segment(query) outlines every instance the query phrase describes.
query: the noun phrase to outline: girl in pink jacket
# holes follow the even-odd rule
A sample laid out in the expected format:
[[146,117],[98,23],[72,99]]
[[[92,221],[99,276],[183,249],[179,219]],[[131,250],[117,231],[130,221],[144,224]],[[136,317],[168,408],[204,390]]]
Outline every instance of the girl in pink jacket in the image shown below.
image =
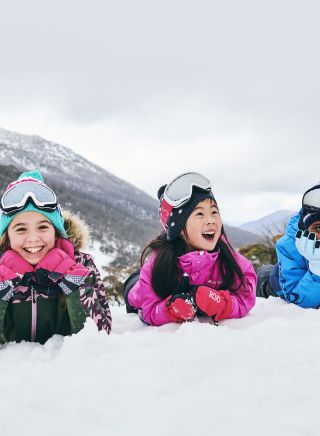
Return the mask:
[[158,192],[160,220],[164,231],[146,246],[141,257],[142,266],[139,278],[133,287],[125,286],[125,297],[128,312],[137,312],[144,323],[158,326],[172,322],[179,323],[192,320],[198,316],[210,316],[215,321],[230,318],[239,318],[245,316],[255,304],[256,288],[256,275],[250,262],[233,249],[225,235],[217,203],[211,190],[210,180],[199,174],[190,172],[178,176],[170,183],[161,187]]

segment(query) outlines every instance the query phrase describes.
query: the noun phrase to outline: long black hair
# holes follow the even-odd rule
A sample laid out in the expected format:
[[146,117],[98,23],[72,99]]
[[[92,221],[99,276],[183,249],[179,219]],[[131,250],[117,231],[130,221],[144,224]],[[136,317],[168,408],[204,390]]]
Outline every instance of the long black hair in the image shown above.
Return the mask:
[[[151,252],[155,253],[155,259],[152,271],[152,286],[157,295],[163,299],[171,295],[178,286],[182,278],[182,274],[178,267],[177,258],[192,250],[185,240],[180,236],[172,240],[168,241],[164,230],[159,236],[147,244],[142,253],[141,258],[141,267]],[[219,249],[220,269],[221,275],[223,279],[219,289],[226,289],[234,293],[243,285],[243,274],[234,256],[234,250],[229,243],[222,225],[221,235],[214,250]],[[235,287],[236,282],[240,283]]]

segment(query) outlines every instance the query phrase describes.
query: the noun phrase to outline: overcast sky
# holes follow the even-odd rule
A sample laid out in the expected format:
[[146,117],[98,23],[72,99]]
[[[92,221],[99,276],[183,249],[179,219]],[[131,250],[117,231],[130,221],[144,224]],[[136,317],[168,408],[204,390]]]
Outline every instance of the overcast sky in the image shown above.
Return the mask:
[[319,1],[243,0],[156,0],[104,0],[0,1],[0,127],[23,133],[37,134],[66,146],[154,196],[159,186],[185,170],[195,170],[206,175],[212,180],[214,192],[227,222],[237,224],[252,220],[279,209],[298,209],[304,189],[320,179],[320,65],[319,52],[320,30],[320,5]]

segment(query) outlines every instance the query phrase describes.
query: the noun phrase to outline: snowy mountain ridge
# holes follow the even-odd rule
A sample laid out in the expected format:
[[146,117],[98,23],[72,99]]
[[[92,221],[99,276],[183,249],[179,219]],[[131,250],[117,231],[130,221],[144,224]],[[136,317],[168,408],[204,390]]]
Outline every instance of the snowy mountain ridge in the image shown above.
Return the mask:
[[249,230],[257,234],[264,236],[272,235],[283,234],[288,221],[296,212],[288,210],[280,210],[262,217],[257,220],[251,221],[239,226],[242,230]]
[[[35,135],[25,135],[0,128],[0,163],[2,167],[0,176],[1,190],[5,187],[7,183],[17,177],[20,172],[36,168],[40,170],[48,183],[57,193],[61,203],[64,207],[77,213],[89,223],[92,231],[92,238],[100,243],[102,251],[106,254],[105,259],[113,259],[112,263],[117,266],[132,264],[133,260],[137,260],[138,254],[147,241],[156,236],[160,230],[158,215],[158,201],[146,193],[75,153],[71,149]],[[261,239],[259,235],[252,233],[252,229],[243,229],[226,225],[226,232],[233,245],[237,248],[250,243],[255,243]]]
[[[117,196],[114,200],[119,204],[127,208],[131,206],[136,214],[140,206],[141,217],[148,219],[152,219],[156,216],[155,212],[156,202],[152,197],[125,181],[115,176],[106,170],[96,165],[79,155],[75,153],[69,148],[47,140],[35,135],[26,135],[13,132],[0,128],[0,160],[7,165],[12,165],[23,170],[35,168],[41,171],[45,176],[58,177],[61,182],[62,177],[67,177],[69,183],[78,183],[77,187],[80,191],[82,183],[86,188],[81,190],[94,195],[95,193],[101,197],[106,197],[113,190],[118,189]],[[124,199],[121,191],[125,191],[128,194]],[[128,197],[133,199],[132,204],[129,204]],[[152,208],[153,214],[146,210]],[[79,180],[82,180],[79,186]]]
[[146,193],[87,160],[66,147],[34,135],[23,135],[0,128],[0,161],[1,169],[0,180],[2,189],[23,171],[34,169],[40,170],[48,184],[57,192],[60,201],[64,208],[79,214],[90,226],[92,238],[100,243],[107,260],[113,252],[113,259],[115,263],[125,263],[136,257],[142,246],[159,228],[157,201]]
[[[51,141],[46,140],[37,135],[31,135],[21,134],[0,128],[0,160],[5,158],[8,163],[18,167],[31,168],[35,167],[45,174],[48,174],[50,168],[58,168],[67,174],[77,177],[79,170],[85,171],[85,170],[99,173],[99,167],[77,154],[68,148]],[[21,157],[21,149],[25,153]],[[72,160],[73,166],[69,165]],[[6,150],[3,146],[7,146]]]

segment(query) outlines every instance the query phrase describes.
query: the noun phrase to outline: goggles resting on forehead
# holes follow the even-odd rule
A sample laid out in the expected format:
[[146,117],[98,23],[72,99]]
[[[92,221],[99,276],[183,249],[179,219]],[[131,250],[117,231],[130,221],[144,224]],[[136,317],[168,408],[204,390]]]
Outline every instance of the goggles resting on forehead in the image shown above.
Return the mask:
[[3,195],[1,201],[1,209],[6,215],[11,216],[23,209],[29,201],[32,201],[34,205],[40,209],[47,211],[54,211],[58,206],[56,194],[45,184],[39,181],[30,179],[29,181],[25,179],[18,182],[9,188]]
[[194,186],[195,187],[205,190],[211,190],[211,184],[209,180],[205,177],[197,173],[192,172],[188,172],[180,175],[167,185],[164,191],[163,196],[167,203],[173,207],[177,207],[181,206],[190,200]]
[[302,204],[303,208],[309,209],[312,210],[320,209],[320,184],[316,187],[306,192],[303,197]]
[[209,191],[211,190],[211,185],[210,180],[203,176],[197,173],[192,172],[188,172],[180,175],[167,185],[163,193],[160,204],[160,221],[163,227],[166,228],[166,224],[173,208],[177,208],[182,206],[190,200],[193,192],[194,187]]

